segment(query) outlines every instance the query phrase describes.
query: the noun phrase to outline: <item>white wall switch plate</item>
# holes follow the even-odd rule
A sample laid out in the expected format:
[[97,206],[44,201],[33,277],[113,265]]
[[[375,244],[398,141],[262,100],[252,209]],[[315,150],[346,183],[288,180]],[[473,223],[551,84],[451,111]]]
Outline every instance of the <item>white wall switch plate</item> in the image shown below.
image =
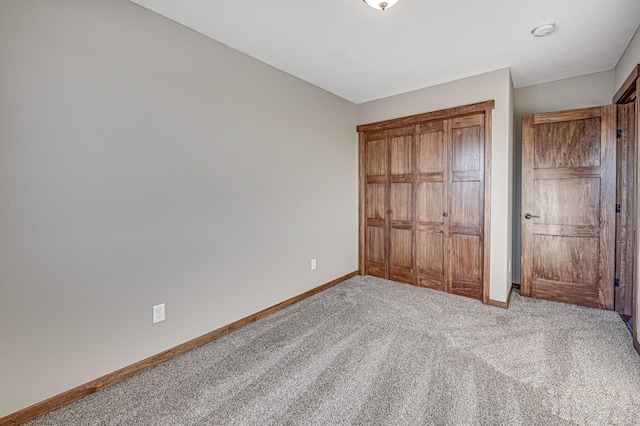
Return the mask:
[[317,266],[315,257],[314,259],[311,259],[311,270],[316,270],[316,266]]

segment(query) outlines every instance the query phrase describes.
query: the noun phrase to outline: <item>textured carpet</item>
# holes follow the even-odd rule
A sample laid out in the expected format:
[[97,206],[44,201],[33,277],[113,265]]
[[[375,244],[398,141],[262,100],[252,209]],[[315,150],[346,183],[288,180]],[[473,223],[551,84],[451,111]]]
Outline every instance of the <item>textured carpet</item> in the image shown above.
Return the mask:
[[632,348],[630,334],[616,313],[527,298],[513,294],[509,310],[492,307],[470,299],[369,277],[357,277],[174,359],[31,422],[30,425],[462,425],[640,425],[640,358]]

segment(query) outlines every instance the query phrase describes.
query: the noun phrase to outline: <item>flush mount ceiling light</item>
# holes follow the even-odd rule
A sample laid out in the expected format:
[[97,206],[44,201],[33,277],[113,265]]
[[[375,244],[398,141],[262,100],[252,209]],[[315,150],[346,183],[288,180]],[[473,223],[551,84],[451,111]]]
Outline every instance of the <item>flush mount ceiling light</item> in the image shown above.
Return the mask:
[[364,2],[373,8],[380,10],[384,10],[391,7],[396,4],[399,0],[363,0]]
[[554,23],[546,23],[537,26],[531,30],[531,34],[535,37],[542,37],[547,36],[554,32],[556,28],[556,24]]

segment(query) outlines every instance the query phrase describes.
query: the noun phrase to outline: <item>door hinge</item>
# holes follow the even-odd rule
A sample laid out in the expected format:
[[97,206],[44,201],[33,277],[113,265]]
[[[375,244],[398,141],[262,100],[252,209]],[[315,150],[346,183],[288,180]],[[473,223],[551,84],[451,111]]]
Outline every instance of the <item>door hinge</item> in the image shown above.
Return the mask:
[[616,204],[616,212],[617,214],[621,213],[621,206],[620,204]]
[[617,138],[621,138],[622,136],[622,131],[621,129],[617,129]]
[[616,289],[618,286],[619,288],[620,282],[619,278],[615,278],[615,281],[614,281]]

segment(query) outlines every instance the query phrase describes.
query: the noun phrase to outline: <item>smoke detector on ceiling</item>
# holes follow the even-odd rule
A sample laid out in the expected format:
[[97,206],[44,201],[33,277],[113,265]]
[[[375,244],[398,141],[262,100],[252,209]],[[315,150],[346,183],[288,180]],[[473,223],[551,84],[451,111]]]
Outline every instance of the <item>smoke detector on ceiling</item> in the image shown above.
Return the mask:
[[556,23],[546,23],[537,26],[531,30],[531,34],[535,37],[542,37],[547,36],[554,32],[556,28]]

